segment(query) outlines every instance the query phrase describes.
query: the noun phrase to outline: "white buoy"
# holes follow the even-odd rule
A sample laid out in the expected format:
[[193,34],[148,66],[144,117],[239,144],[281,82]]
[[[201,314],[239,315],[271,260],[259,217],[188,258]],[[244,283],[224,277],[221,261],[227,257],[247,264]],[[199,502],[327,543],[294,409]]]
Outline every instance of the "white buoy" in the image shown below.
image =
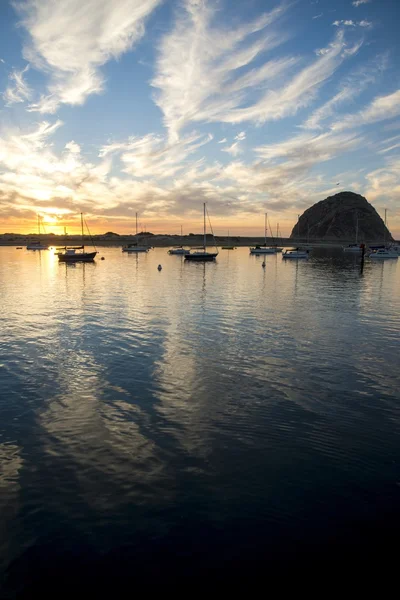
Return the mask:
[[157,268],[158,268],[159,271],[163,270],[162,269],[162,267],[160,263]]

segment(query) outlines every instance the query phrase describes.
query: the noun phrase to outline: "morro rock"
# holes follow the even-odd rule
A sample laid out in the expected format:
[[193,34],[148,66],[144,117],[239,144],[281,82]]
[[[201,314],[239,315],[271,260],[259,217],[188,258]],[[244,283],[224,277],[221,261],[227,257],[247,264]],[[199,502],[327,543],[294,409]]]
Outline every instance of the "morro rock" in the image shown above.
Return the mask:
[[348,191],[344,191],[319,202],[307,209],[301,216],[292,231],[291,238],[324,239],[332,241],[355,241],[358,220],[358,242],[387,241],[393,241],[392,236],[374,207],[361,195]]

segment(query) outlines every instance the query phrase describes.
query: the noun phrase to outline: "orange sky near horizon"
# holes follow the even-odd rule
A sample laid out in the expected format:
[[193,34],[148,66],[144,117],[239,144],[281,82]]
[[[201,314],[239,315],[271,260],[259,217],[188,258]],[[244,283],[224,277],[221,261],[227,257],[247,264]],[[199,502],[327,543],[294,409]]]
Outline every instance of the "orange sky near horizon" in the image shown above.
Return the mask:
[[[230,236],[254,236],[258,237],[264,235],[264,213],[257,215],[243,215],[240,219],[232,217],[210,216],[215,236],[227,236],[229,231]],[[142,216],[138,215],[138,231],[147,231],[157,234],[166,234],[179,235],[182,227],[183,234],[195,233],[201,234],[203,230],[202,214],[198,216],[182,220],[169,217],[164,219]],[[135,234],[135,219],[108,218],[92,216],[87,216],[85,219],[92,235],[103,234],[110,231],[123,235]],[[81,234],[80,215],[47,215],[41,214],[46,233],[52,233],[63,236],[65,227],[68,234],[75,235]],[[8,219],[0,221],[0,234],[11,233],[27,235],[37,233],[37,218]],[[281,237],[289,237],[297,220],[297,215],[293,214],[289,219],[286,212],[285,217],[274,214],[268,215],[269,227],[275,236],[278,223]],[[395,215],[391,217],[388,212],[388,227],[395,239],[400,238],[400,218]],[[207,222],[207,229],[209,232],[209,226]]]

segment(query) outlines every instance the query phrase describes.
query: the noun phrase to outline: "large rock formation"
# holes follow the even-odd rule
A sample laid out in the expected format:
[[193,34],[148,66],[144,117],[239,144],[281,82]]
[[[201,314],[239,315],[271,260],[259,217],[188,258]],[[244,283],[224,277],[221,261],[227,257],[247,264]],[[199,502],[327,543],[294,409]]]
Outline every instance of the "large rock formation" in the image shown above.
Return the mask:
[[305,211],[300,217],[298,222],[294,227],[291,234],[291,238],[301,238],[335,240],[355,241],[357,221],[358,219],[358,241],[393,241],[392,236],[374,207],[362,196],[353,192],[345,191],[337,194],[315,204]]

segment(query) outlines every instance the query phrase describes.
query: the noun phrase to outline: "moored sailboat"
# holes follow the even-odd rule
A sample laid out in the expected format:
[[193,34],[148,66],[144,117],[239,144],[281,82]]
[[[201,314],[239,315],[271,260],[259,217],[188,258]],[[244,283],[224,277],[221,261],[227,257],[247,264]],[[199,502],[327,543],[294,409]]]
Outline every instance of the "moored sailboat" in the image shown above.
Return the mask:
[[[232,250],[237,249],[232,245],[226,245],[221,247],[222,250]],[[229,229],[228,231],[228,237],[227,235],[228,240],[230,240]]]
[[218,252],[207,252],[206,224],[206,202],[203,206],[204,240],[202,250],[197,251],[189,253],[190,254],[185,255],[185,260],[195,262],[209,262],[214,261],[218,254]]
[[360,244],[358,242],[358,221],[359,223],[358,217],[358,213],[356,213],[356,228],[355,243],[351,244],[347,246],[343,247],[344,252],[349,253],[360,253],[362,252],[362,248]]
[[250,254],[260,255],[261,254],[275,254],[281,250],[275,245],[267,246],[267,238],[268,222],[267,213],[265,213],[264,239],[265,237],[264,245],[257,245],[254,247],[250,248]]
[[83,215],[81,212],[81,228],[82,246],[75,246],[59,248],[57,249],[62,251],[56,253],[60,262],[70,263],[85,262],[93,262],[97,253],[98,253],[96,249],[92,252],[85,252],[84,239],[83,219]]
[[187,256],[185,255],[190,254],[190,250],[188,249],[186,249],[182,246],[176,246],[178,247],[171,248],[168,252],[168,254],[173,255],[181,255]]
[[48,250],[48,246],[42,243],[41,243],[40,239],[41,231],[41,219],[38,213],[37,217],[38,233],[38,239],[36,240],[32,240],[27,244],[26,249],[29,250]]
[[285,259],[308,259],[309,257],[309,252],[310,251],[299,248],[294,248],[296,249],[289,249],[285,250],[282,254],[282,258]]
[[136,211],[136,232],[135,234],[136,238],[136,242],[128,244],[122,248],[122,252],[132,253],[147,252],[150,250],[150,246],[139,245],[138,240],[138,214]]

